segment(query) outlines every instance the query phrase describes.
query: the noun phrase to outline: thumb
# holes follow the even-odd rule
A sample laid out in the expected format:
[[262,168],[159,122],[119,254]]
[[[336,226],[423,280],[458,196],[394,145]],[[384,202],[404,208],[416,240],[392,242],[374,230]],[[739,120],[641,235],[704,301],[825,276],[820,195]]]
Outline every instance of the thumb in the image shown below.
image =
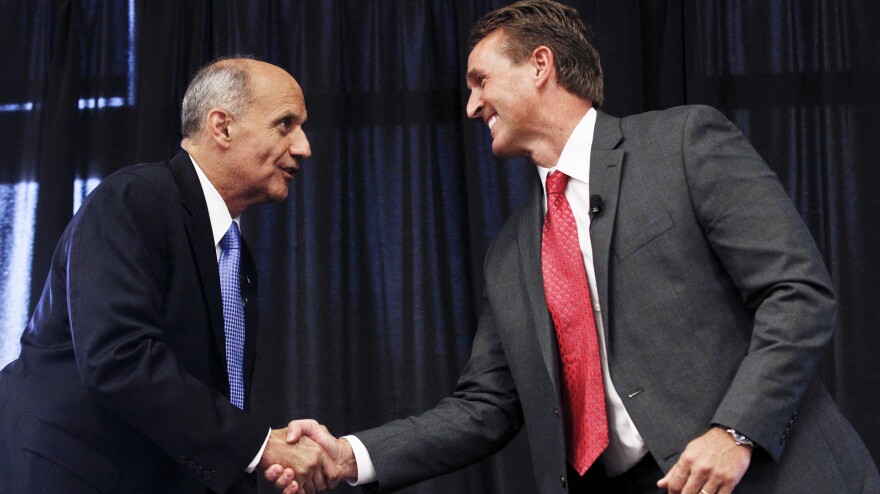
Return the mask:
[[299,420],[294,420],[289,423],[287,429],[287,433],[286,440],[288,444],[296,443],[300,439],[304,432],[301,423],[305,421]]
[[306,420],[301,422],[301,434],[307,436],[319,445],[335,459],[338,454],[338,447],[337,440],[329,431],[326,427],[313,420]]

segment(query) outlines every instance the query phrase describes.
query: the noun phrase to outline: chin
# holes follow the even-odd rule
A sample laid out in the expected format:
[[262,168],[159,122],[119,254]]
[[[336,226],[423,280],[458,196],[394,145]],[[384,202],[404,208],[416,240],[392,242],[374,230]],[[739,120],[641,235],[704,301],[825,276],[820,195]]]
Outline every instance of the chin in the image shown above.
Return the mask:
[[273,202],[281,202],[285,201],[288,197],[289,193],[286,189],[283,193],[275,193],[270,195],[270,201]]
[[508,147],[503,144],[497,141],[493,141],[492,148],[493,153],[496,157],[507,158],[514,157],[518,155]]
[[289,191],[288,184],[285,184],[274,187],[266,192],[266,202],[276,202],[274,203],[285,201],[289,195]]

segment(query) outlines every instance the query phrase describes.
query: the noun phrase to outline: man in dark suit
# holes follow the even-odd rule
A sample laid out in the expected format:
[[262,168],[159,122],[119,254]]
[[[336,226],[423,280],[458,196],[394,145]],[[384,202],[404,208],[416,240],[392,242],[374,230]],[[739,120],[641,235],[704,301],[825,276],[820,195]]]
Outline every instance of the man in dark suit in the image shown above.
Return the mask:
[[312,422],[291,422],[292,438],[305,433],[323,445],[344,469],[342,475],[386,492],[459,468],[497,452],[525,423],[539,492],[616,492],[731,493],[880,493],[877,469],[865,447],[816,377],[817,364],[836,324],[833,286],[810,234],[774,174],[735,127],[718,112],[706,107],[683,107],[618,119],[595,110],[602,103],[602,76],[598,56],[576,11],[553,2],[526,0],[488,14],[475,25],[468,65],[468,116],[487,122],[497,156],[528,156],[538,167],[541,183],[526,206],[508,220],[491,247],[485,263],[486,297],[471,355],[454,394],[426,413],[334,441]]
[[[334,468],[320,447],[311,442],[287,445],[283,430],[271,431],[268,422],[249,414],[247,405],[254,362],[257,325],[256,272],[250,253],[238,234],[238,216],[250,205],[283,200],[302,160],[310,156],[310,146],[302,128],[307,113],[302,92],[296,81],[281,68],[251,59],[224,59],[203,68],[189,85],[182,105],[183,150],[169,161],[126,167],[103,181],[88,198],[67,227],[55,252],[45,289],[21,341],[21,356],[0,373],[0,492],[139,493],[255,492],[254,468],[282,464],[302,473],[295,483],[308,492],[334,484]],[[326,465],[328,478],[314,468]]]

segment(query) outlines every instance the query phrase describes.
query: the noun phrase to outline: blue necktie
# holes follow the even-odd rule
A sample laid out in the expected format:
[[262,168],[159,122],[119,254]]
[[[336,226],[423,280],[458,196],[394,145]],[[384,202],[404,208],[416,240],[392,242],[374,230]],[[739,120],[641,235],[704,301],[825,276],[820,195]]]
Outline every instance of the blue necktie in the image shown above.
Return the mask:
[[227,370],[230,384],[230,400],[232,404],[243,410],[244,398],[243,367],[243,352],[245,336],[245,318],[240,287],[239,271],[240,267],[240,247],[241,239],[237,223],[233,222],[220,242],[221,252],[219,260],[219,272],[220,276],[226,349]]

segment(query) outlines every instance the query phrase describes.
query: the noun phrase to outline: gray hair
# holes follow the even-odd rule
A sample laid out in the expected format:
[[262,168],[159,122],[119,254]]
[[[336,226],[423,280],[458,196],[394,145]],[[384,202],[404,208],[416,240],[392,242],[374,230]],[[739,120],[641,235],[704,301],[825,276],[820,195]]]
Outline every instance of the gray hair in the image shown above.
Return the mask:
[[253,90],[251,84],[249,72],[241,59],[254,59],[250,56],[236,56],[216,60],[201,68],[190,83],[183,98],[181,114],[181,130],[184,138],[191,138],[204,129],[206,115],[213,108],[222,108],[235,117],[242,116],[253,101]]

